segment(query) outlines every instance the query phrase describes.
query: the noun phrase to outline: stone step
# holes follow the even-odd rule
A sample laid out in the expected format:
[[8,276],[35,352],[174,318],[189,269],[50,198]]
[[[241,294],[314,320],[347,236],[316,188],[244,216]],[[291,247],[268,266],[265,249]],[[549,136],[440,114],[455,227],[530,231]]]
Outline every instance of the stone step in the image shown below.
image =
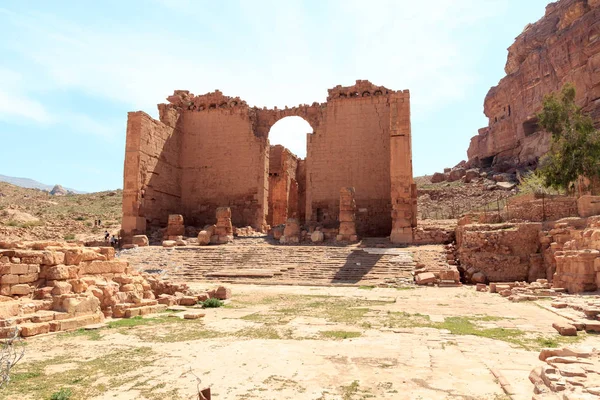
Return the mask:
[[228,277],[251,278],[272,278],[277,272],[272,270],[248,269],[237,269],[235,270],[223,270],[215,272],[210,272],[204,275],[208,278]]
[[[151,314],[155,314],[158,313],[163,312],[167,309],[167,305],[161,304],[153,305],[135,307],[131,308],[125,310],[123,316],[125,318],[129,318]],[[113,314],[113,317],[118,317]]]
[[89,325],[97,324],[103,321],[104,317],[102,313],[95,313],[93,314],[76,316],[74,317],[44,322],[19,324],[20,335],[23,337],[28,337],[51,332],[56,332],[74,330]]

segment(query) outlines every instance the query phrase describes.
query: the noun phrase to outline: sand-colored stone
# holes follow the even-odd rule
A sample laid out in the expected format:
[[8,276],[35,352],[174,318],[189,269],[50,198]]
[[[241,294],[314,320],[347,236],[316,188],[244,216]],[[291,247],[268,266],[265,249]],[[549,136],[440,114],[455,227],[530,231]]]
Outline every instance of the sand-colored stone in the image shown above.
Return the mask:
[[[252,226],[255,230],[265,232],[268,222],[276,224],[290,217],[300,218],[300,223],[335,224],[339,213],[339,187],[354,187],[356,191],[356,205],[359,212],[356,219],[357,235],[384,237],[391,234],[393,242],[404,243],[412,241],[412,227],[416,225],[416,190],[412,177],[410,109],[410,95],[408,91],[396,91],[361,80],[351,86],[330,88],[326,103],[273,109],[251,107],[239,97],[228,97],[217,91],[197,96],[188,91],[178,90],[168,97],[168,103],[159,105],[159,121],[142,112],[131,112],[128,116],[124,174],[122,236],[127,243],[134,234],[145,234],[150,225],[164,227],[170,214],[183,216],[187,224],[200,227],[214,222],[216,209],[224,205],[232,207],[231,221],[234,226]],[[273,174],[281,174],[269,184],[270,171],[268,133],[274,123],[287,116],[301,116],[311,125],[306,160],[273,156]],[[310,170],[311,178],[305,173]]]

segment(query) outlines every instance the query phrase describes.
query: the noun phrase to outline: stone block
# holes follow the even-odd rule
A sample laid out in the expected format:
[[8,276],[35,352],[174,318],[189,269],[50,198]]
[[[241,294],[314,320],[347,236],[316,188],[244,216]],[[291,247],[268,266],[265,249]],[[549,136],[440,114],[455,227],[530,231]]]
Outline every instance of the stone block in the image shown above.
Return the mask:
[[225,300],[231,298],[232,292],[230,288],[227,288],[223,286],[219,286],[214,292],[214,297],[220,300]]
[[197,319],[201,318],[205,316],[205,313],[201,313],[195,312],[197,313],[184,313],[183,316],[184,319]]
[[417,274],[415,278],[416,284],[421,285],[425,285],[435,283],[437,279],[436,278],[434,274],[429,272],[427,272],[423,273]]
[[556,322],[552,324],[553,328],[557,330],[560,335],[565,336],[577,336],[577,331],[576,327],[568,323],[562,322]]
[[72,285],[65,281],[55,281],[54,286],[52,291],[52,295],[57,296],[70,293],[72,292]]
[[19,277],[18,275],[6,274],[0,278],[0,284],[7,285],[14,284],[18,284],[19,282]]
[[161,294],[157,299],[159,304],[167,305],[168,306],[172,306],[177,304],[177,299],[175,296],[166,294]]
[[11,264],[10,267],[10,274],[19,275],[24,274],[28,274],[29,272],[29,265],[27,264]]
[[105,274],[112,273],[119,274],[123,273],[128,266],[128,264],[126,261],[116,260],[110,261],[99,261],[83,262],[80,266],[80,275],[92,275]]
[[162,246],[166,248],[171,248],[176,246],[176,241],[170,240],[166,240],[162,242]]
[[115,257],[115,248],[108,246],[104,246],[106,247],[99,247],[99,253],[105,257],[107,261],[113,260]]
[[32,288],[29,285],[25,284],[18,284],[11,286],[11,287],[10,291],[11,295],[28,295],[32,292]]
[[58,265],[54,266],[42,267],[43,275],[47,280],[65,280],[73,277],[70,272],[69,266],[65,265]]
[[120,291],[123,292],[131,292],[135,291],[135,285],[133,284],[125,284],[120,287]]
[[56,311],[63,311],[69,314],[74,315],[89,314],[98,312],[100,309],[100,303],[99,299],[94,296],[89,296],[87,297],[78,297],[76,298],[72,297],[64,299],[62,303],[62,309]]
[[34,282],[38,280],[38,274],[33,273],[31,274],[19,275],[19,283],[21,284],[26,283],[30,283]]
[[136,245],[140,247],[148,246],[149,244],[149,240],[147,236],[145,235],[134,235],[132,238],[132,244]]
[[26,323],[19,326],[20,332],[21,337],[29,337],[41,334],[50,333],[50,323]]
[[208,300],[210,298],[210,294],[207,292],[203,292],[205,293],[201,293],[198,295],[197,296],[198,301],[201,302]]
[[191,306],[197,304],[198,300],[197,301],[197,297],[191,296],[184,296],[179,299],[179,305],[187,306]]
[[600,332],[600,321],[586,321],[585,324],[585,331],[588,332],[592,332],[596,333]]

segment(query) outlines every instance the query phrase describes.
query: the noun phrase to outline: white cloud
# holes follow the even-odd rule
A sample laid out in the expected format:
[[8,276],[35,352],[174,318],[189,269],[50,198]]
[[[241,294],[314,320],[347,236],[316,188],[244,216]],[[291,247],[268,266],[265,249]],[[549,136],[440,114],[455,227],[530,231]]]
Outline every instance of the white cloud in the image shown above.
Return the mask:
[[[227,95],[240,96],[253,105],[281,107],[326,100],[327,89],[339,84],[350,85],[357,79],[366,79],[390,89],[411,89],[413,118],[428,118],[438,107],[461,98],[474,82],[472,60],[457,34],[466,25],[478,23],[505,7],[506,0],[431,0],[424,2],[409,0],[341,0],[323,3],[308,11],[307,1],[239,1],[242,28],[231,26],[226,16],[215,17],[204,2],[173,3],[167,0],[156,0],[155,4],[172,13],[179,13],[185,26],[186,16],[194,15],[196,25],[212,30],[199,36],[192,28],[178,32],[159,30],[151,25],[122,26],[117,23],[102,28],[59,18],[53,15],[3,13],[9,16],[9,22],[23,33],[20,41],[13,43],[12,49],[35,64],[40,71],[30,84],[52,90],[75,90],[123,105],[129,109],[142,109],[156,116],[155,105],[176,89],[187,89],[199,94],[219,88]],[[35,101],[35,92],[21,93],[18,85],[9,92],[0,91],[0,115],[20,115],[42,123],[53,123],[53,118],[42,104]],[[114,136],[113,129],[93,119],[67,110],[55,118],[81,125],[85,131],[105,137]]]
[[23,84],[23,78],[21,74],[15,71],[6,68],[0,67],[0,119],[5,120],[15,118],[29,120],[40,123],[47,123],[52,122],[53,118],[43,105],[28,94]]

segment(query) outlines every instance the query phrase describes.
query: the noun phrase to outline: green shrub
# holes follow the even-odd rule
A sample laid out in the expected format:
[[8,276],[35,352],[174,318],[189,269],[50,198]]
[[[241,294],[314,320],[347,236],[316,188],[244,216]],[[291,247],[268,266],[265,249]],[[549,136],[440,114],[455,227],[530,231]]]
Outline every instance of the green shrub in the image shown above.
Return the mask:
[[72,397],[72,393],[71,389],[65,388],[67,389],[63,388],[56,392],[55,392],[51,395],[50,400],[68,400]]
[[86,219],[86,218],[82,216],[79,216],[74,219],[77,221],[85,221]]
[[220,300],[215,298],[211,298],[207,300],[206,299],[203,303],[202,301],[202,307],[205,308],[215,308],[222,307],[224,304],[225,303]]
[[75,238],[75,234],[71,233],[64,235],[64,240],[74,240]]

